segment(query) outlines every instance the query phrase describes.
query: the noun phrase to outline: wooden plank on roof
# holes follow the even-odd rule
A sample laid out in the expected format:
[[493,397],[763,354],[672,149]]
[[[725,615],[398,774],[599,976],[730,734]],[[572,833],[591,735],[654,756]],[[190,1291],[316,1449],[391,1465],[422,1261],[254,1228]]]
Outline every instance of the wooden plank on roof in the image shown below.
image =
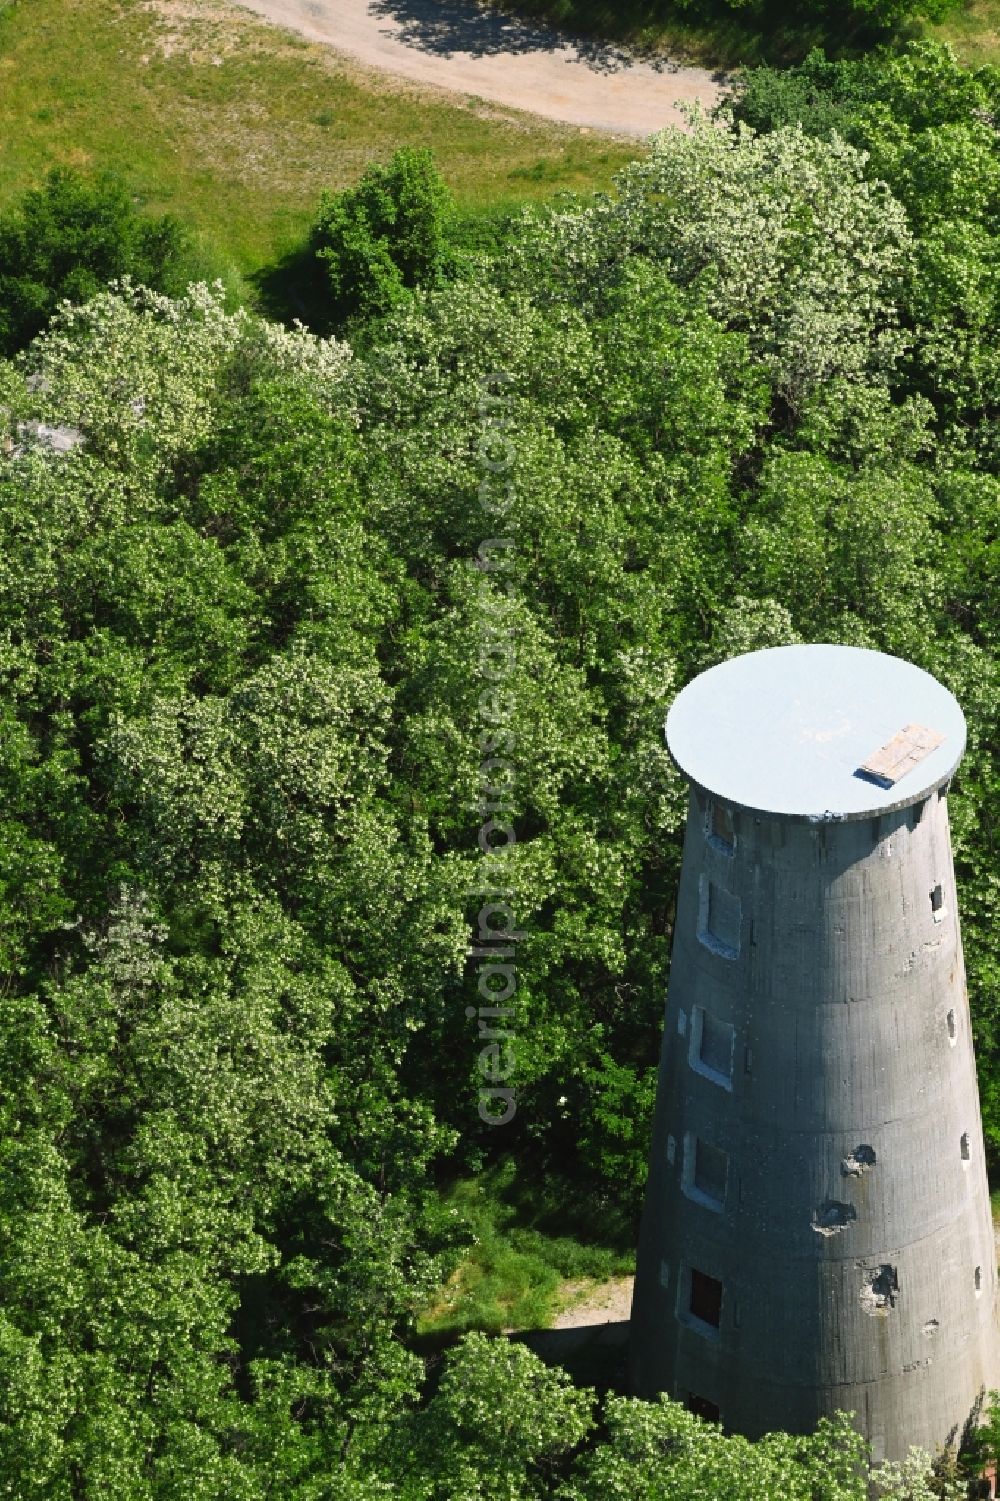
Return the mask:
[[892,787],[944,741],[945,736],[930,728],[916,724],[908,724],[864,762],[858,769],[858,774],[875,782],[884,787]]

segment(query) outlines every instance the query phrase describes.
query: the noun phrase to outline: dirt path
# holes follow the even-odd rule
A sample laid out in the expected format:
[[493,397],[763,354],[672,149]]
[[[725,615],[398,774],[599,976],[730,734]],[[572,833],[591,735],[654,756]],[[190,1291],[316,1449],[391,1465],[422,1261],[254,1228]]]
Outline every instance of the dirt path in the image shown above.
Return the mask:
[[633,1277],[628,1276],[613,1279],[596,1287],[592,1284],[580,1284],[581,1297],[574,1298],[572,1287],[564,1288],[570,1299],[554,1321],[552,1327],[558,1329],[589,1327],[613,1323],[626,1323],[630,1318],[633,1283]]
[[617,134],[646,136],[668,124],[684,123],[675,103],[699,100],[708,108],[716,102],[724,85],[707,70],[636,58],[623,49],[599,43],[569,39],[534,23],[482,10],[473,0],[241,0],[243,6],[268,20],[352,56],[368,66],[425,85],[434,85],[562,122]]

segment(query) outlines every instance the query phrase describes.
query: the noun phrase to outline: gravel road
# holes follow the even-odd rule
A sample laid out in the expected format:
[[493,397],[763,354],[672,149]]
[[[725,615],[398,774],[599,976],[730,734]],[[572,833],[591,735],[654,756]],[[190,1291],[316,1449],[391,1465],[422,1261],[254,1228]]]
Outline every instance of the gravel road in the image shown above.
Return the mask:
[[669,124],[684,124],[676,103],[698,101],[711,108],[724,88],[718,77],[703,69],[637,58],[619,47],[567,38],[537,24],[483,10],[471,0],[295,0],[241,0],[244,7],[271,22],[328,45],[370,67],[419,84],[436,86],[580,127],[642,138]]

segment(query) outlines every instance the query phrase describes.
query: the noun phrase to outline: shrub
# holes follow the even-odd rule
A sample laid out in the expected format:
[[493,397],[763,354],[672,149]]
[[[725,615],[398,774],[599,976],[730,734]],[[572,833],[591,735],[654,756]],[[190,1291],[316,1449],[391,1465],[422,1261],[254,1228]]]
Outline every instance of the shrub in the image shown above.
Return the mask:
[[396,152],[387,166],[371,165],[355,189],[324,195],[311,239],[311,250],[324,268],[330,296],[330,324],[337,327],[354,318],[365,320],[382,316],[404,299],[410,289],[432,285],[440,278],[446,260],[449,225],[454,213],[451,195],[439,173],[430,150],[403,148]]
[[29,190],[0,222],[0,352],[8,356],[25,347],[47,325],[59,302],[66,300],[85,303],[111,281],[124,276],[162,292],[176,292],[182,288],[189,243],[185,230],[173,216],[150,218],[137,213],[124,183],[107,173],[90,182],[71,169],[58,168],[51,171],[42,187]]

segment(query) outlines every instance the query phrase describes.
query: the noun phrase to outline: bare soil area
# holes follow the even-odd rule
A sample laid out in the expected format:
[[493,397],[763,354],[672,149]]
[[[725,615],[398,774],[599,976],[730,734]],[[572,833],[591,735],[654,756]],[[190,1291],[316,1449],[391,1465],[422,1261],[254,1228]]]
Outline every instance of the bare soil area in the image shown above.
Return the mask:
[[240,0],[244,7],[273,23],[330,46],[373,69],[423,85],[434,86],[579,127],[621,135],[645,137],[666,126],[685,124],[680,105],[698,102],[710,109],[725,89],[724,80],[705,69],[638,57],[620,47],[565,37],[544,26],[482,8],[472,0]]
[[627,1323],[630,1315],[634,1277],[628,1276],[614,1279],[596,1286],[588,1283],[567,1286],[564,1290],[567,1297],[567,1303],[552,1324],[554,1329],[588,1328],[605,1324]]

